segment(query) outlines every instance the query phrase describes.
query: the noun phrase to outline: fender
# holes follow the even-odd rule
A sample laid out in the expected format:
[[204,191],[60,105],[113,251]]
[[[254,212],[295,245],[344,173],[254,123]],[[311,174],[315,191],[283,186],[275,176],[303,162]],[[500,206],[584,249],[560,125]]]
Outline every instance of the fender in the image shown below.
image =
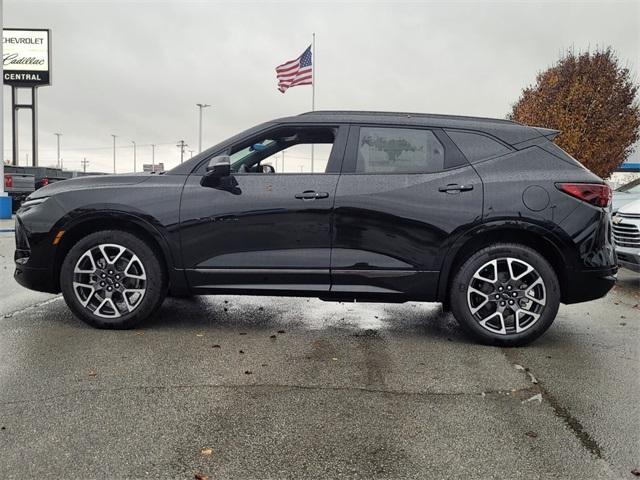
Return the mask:
[[187,285],[181,265],[176,265],[176,260],[181,258],[179,251],[179,245],[171,245],[169,233],[155,218],[141,212],[124,212],[118,204],[102,204],[90,206],[87,212],[87,207],[70,212],[58,221],[50,231],[51,239],[61,229],[69,232],[87,222],[97,221],[106,223],[112,220],[119,222],[126,221],[135,225],[153,238],[160,247],[167,264],[167,271],[172,292],[186,293]]
[[479,235],[505,233],[503,234],[529,235],[535,238],[543,240],[548,246],[552,248],[557,256],[562,259],[569,268],[575,268],[576,262],[570,246],[572,242],[569,236],[557,226],[546,222],[539,222],[532,219],[522,218],[516,219],[512,218],[494,218],[489,221],[477,224],[461,234],[457,238],[449,248],[442,261],[438,283],[437,300],[446,303],[448,297],[447,293],[452,268],[457,256],[466,244],[471,241]]

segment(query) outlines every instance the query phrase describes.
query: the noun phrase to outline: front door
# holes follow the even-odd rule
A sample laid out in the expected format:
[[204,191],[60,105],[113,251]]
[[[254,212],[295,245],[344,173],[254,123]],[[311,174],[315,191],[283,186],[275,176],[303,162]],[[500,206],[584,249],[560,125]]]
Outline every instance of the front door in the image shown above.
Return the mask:
[[[309,292],[326,292],[330,289],[331,215],[347,133],[339,126],[316,126],[281,126],[258,137],[243,140],[226,152],[231,155],[232,173],[214,186],[201,186],[204,171],[201,167],[187,179],[182,196],[180,226],[181,246],[187,279],[194,290],[199,293],[222,291],[248,293],[262,290],[282,293]],[[314,144],[314,171],[311,173],[311,144]]]

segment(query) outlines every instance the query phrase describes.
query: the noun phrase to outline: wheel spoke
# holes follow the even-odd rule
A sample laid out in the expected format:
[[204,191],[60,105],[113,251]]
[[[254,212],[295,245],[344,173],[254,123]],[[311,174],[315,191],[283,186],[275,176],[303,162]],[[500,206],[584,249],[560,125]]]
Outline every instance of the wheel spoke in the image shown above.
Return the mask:
[[[93,285],[76,282],[73,282],[74,291],[76,292],[76,295],[80,301],[83,307],[86,307],[89,302],[95,293],[95,289]],[[78,288],[85,289],[90,289],[89,293],[84,301],[78,291]]]
[[[530,265],[522,261],[508,257],[507,261],[510,277],[513,280],[518,280],[534,270]],[[513,268],[513,263],[515,262],[525,266],[525,271],[519,275],[515,275]]]
[[[103,244],[99,245],[99,249],[103,257],[108,264],[115,264],[120,257],[127,249],[122,246],[114,244]],[[113,248],[118,249],[118,252],[112,260],[107,253],[107,248]]]
[[[470,306],[471,312],[474,315],[489,302],[489,296],[483,292],[473,287],[469,287],[468,292],[468,301]],[[483,301],[478,305],[474,307],[471,306],[471,295],[472,293],[483,297]]]
[[[145,293],[145,289],[127,289],[123,291],[123,297],[126,305],[129,311],[135,310],[135,307],[139,305]],[[132,304],[128,295],[129,294],[137,294],[139,295],[135,303],[136,304]]]
[[515,313],[515,322],[516,334],[527,329],[529,325],[523,328],[521,325],[521,316],[530,315],[533,319],[530,325],[534,323],[539,319],[540,315],[531,311],[523,309],[518,309]]
[[130,278],[142,280],[146,280],[146,275],[143,269],[141,274],[133,274],[129,272],[129,270],[132,266],[136,265],[141,266],[141,262],[140,261],[136,255],[133,255],[123,272],[125,276]]
[[[527,287],[525,297],[537,303],[542,306],[545,306],[546,302],[546,292],[544,283],[541,277],[538,277],[532,284]],[[535,291],[534,287],[538,286],[542,287],[540,289],[542,293],[542,298],[537,298],[535,295]]]
[[[116,318],[121,316],[120,312],[116,305],[111,298],[107,297],[108,298],[104,298],[97,308],[95,309],[94,313],[99,316],[103,317],[112,318]],[[102,313],[102,309],[107,305],[110,306],[113,311],[114,312],[110,314],[106,313]]]
[[[88,250],[81,256],[76,265],[74,269],[74,273],[86,274],[90,274],[94,273],[97,269],[91,250]],[[85,259],[89,260],[91,264],[91,270],[81,269],[81,265]]]
[[[506,334],[506,327],[503,315],[499,312],[495,312],[487,317],[480,321],[480,325],[487,329],[496,333],[502,334]],[[493,328],[489,325],[486,324],[495,317],[498,317],[500,320],[501,329],[497,330]]]
[[[493,284],[497,282],[498,278],[498,265],[497,260],[492,260],[479,269],[474,275],[473,277],[482,281],[488,282]],[[481,273],[486,267],[491,266],[493,269],[493,275],[494,273],[493,279],[482,276]]]

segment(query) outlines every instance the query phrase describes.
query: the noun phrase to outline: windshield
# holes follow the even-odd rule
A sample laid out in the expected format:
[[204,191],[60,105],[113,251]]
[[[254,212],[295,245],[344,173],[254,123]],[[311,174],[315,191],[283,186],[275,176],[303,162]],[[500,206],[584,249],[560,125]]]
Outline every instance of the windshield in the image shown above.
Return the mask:
[[634,180],[618,188],[616,191],[620,192],[633,193],[640,193],[640,178],[635,180]]

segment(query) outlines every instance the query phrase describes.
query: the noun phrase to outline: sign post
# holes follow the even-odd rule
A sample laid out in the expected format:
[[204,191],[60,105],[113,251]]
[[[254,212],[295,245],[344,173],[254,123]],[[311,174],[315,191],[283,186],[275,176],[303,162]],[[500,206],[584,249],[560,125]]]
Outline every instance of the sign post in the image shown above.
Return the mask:
[[[11,218],[12,208],[12,198],[8,196],[4,189],[5,182],[4,177],[4,150],[3,145],[4,135],[0,135],[0,181],[0,219],[6,219]],[[3,131],[4,125],[3,95],[0,95],[0,131]],[[3,0],[0,0],[0,26],[2,23]],[[0,63],[0,75],[3,75],[3,67]],[[0,43],[0,56],[2,53],[3,49]]]
[[[30,109],[32,124],[32,158],[33,166],[38,166],[38,157],[37,98],[37,87],[51,85],[50,56],[50,29],[24,29],[4,28],[3,33],[3,83],[12,87],[12,164],[17,165],[19,152],[18,139],[18,110],[23,109]],[[18,94],[20,88],[31,89],[30,103],[19,104]]]

